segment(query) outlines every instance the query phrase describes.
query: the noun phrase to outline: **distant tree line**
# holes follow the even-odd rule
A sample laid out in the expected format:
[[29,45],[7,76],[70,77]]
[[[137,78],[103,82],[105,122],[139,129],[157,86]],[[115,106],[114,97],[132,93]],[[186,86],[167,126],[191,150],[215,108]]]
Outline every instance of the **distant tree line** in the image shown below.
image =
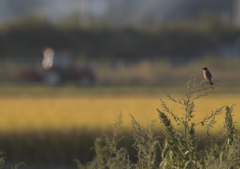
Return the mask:
[[218,44],[227,43],[234,43],[240,34],[240,30],[230,25],[223,24],[218,20],[214,20],[214,18],[208,18],[202,24],[189,22],[181,23],[166,23],[161,25],[157,28],[152,29],[147,27],[140,29],[129,27],[114,28],[110,26],[98,23],[92,25],[86,28],[78,24],[74,20],[74,18],[63,21],[57,24],[53,24],[43,19],[33,16],[0,26],[0,57],[41,57],[43,48],[47,46],[59,49],[66,49],[70,50],[78,56],[83,55],[88,58],[130,58],[153,57],[197,57],[207,53],[217,52]]

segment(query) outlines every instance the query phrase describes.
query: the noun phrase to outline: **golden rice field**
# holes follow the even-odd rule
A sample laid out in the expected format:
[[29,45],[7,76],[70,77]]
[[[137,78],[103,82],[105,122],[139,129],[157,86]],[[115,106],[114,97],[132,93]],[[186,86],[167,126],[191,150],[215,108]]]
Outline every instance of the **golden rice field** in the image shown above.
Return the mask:
[[[111,95],[69,96],[40,96],[36,97],[30,96],[19,96],[15,97],[11,96],[4,96],[0,97],[0,132],[35,130],[49,130],[53,129],[56,130],[67,131],[75,128],[94,129],[105,129],[109,127],[108,124],[111,124],[121,112],[124,118],[124,127],[131,127],[131,119],[129,114],[133,115],[143,126],[147,126],[153,120],[158,118],[157,107],[161,110],[160,99],[161,97],[173,111],[180,116],[184,113],[180,106],[170,101],[162,94],[158,95],[160,96],[152,95],[129,95],[123,96]],[[234,120],[237,122],[240,117],[239,94],[214,94],[214,93],[200,99],[195,102],[195,113],[196,121],[211,113],[212,111],[225,105],[230,105],[237,104],[234,108]],[[224,118],[224,112],[216,118],[217,122],[216,127],[222,126]],[[183,98],[185,95],[176,94],[178,95],[172,94],[176,98]]]

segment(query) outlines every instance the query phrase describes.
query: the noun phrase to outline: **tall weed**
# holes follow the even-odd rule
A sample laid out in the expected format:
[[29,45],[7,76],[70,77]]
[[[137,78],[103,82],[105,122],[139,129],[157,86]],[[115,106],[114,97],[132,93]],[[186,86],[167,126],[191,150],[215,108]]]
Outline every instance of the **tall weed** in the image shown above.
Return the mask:
[[[240,135],[234,126],[233,117],[233,106],[229,106],[225,105],[212,112],[201,120],[196,120],[197,113],[195,111],[195,100],[199,99],[208,95],[217,85],[222,83],[214,79],[214,86],[210,85],[207,81],[198,81],[195,74],[192,74],[186,84],[185,98],[181,99],[177,99],[165,92],[166,97],[171,101],[180,105],[182,109],[178,111],[184,112],[181,116],[177,113],[173,112],[161,98],[161,110],[157,109],[159,115],[159,119],[164,131],[163,135],[165,138],[162,143],[160,137],[153,132],[152,127],[154,123],[151,124],[148,129],[144,129],[132,115],[132,131],[134,142],[133,147],[135,148],[137,160],[136,162],[131,161],[126,148],[119,148],[118,145],[122,138],[118,136],[118,133],[121,128],[123,120],[121,114],[112,126],[113,131],[113,135],[105,135],[95,140],[94,147],[96,157],[85,166],[76,160],[78,164],[78,169],[87,168],[114,169],[164,169],[213,169],[217,168],[228,169],[240,168]],[[220,131],[217,131],[216,136],[211,135],[210,132],[216,122],[216,117],[225,111],[225,121],[224,125]],[[199,145],[204,138],[210,140],[209,144],[205,144],[205,148],[200,148]],[[203,127],[204,131],[197,134],[196,129],[197,125]],[[225,139],[224,145],[219,143],[219,139]],[[171,119],[173,120],[176,125],[181,126],[176,128],[173,126]]]

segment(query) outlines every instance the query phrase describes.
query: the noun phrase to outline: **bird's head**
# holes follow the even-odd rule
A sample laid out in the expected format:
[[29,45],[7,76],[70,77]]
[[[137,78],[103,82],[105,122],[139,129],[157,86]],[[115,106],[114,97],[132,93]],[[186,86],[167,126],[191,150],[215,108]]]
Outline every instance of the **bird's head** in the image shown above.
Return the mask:
[[201,68],[206,71],[209,69],[206,67]]

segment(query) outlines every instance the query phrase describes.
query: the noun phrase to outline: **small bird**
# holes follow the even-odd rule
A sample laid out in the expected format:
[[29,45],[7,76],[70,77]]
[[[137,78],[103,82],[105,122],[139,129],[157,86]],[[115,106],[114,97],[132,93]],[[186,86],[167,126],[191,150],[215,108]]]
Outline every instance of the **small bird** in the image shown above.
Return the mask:
[[202,70],[203,68],[203,75],[205,79],[209,81],[211,85],[213,85],[212,80],[211,82],[212,76],[212,75],[208,69],[207,67],[203,67]]

